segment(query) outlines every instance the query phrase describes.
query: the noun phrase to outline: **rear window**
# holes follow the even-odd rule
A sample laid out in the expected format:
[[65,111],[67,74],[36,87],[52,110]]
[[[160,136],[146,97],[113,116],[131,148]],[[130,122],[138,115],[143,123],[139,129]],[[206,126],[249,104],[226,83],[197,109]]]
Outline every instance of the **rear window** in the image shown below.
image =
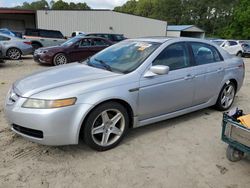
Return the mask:
[[113,35],[113,40],[116,41],[121,41],[125,39],[123,35]]

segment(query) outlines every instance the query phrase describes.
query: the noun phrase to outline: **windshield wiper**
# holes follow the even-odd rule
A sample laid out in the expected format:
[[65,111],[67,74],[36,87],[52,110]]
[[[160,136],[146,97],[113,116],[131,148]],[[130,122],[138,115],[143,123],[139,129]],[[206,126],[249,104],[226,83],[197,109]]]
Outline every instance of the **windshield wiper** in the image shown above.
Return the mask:
[[112,68],[106,63],[102,60],[97,59],[93,59],[98,62],[102,65],[103,65],[103,67],[107,70],[112,71]]

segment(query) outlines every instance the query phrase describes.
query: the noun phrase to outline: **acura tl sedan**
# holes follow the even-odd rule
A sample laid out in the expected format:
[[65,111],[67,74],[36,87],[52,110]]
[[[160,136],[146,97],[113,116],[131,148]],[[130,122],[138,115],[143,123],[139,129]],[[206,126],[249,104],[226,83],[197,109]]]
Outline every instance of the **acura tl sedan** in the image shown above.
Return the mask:
[[47,145],[63,145],[78,144],[79,138],[83,138],[86,144],[95,150],[102,151],[110,149],[118,145],[129,129],[142,126],[178,116],[211,106],[215,106],[222,111],[229,109],[234,101],[235,95],[242,85],[244,77],[244,64],[242,59],[232,56],[216,45],[208,41],[198,39],[180,38],[142,38],[126,40],[111,46],[84,61],[60,66],[36,73],[14,82],[7,95],[5,107],[6,116],[13,131],[32,141]]

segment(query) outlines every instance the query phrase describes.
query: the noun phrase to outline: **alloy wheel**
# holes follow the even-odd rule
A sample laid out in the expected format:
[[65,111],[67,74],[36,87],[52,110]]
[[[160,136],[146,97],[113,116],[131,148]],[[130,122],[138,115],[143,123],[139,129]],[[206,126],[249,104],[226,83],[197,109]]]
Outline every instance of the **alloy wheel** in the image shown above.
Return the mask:
[[55,60],[55,64],[58,65],[62,65],[67,63],[67,58],[63,55],[58,55]]
[[226,86],[223,90],[221,97],[221,105],[224,107],[222,108],[228,109],[226,108],[230,107],[233,102],[235,94],[235,89],[233,85],[230,84]]
[[8,57],[13,60],[18,60],[21,56],[21,54],[19,50],[15,48],[12,48],[8,50]]
[[120,138],[123,133],[125,129],[125,118],[121,112],[119,110],[115,109],[109,109],[100,113],[94,121],[92,126],[91,133],[92,138],[95,143],[96,144],[100,146],[109,146],[116,142]]

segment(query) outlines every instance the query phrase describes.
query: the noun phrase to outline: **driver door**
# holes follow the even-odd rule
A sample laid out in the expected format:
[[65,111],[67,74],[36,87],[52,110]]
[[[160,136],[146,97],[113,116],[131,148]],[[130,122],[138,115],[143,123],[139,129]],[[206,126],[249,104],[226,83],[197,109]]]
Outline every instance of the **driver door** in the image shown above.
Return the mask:
[[192,106],[193,97],[194,97],[193,67],[192,67],[189,53],[187,45],[184,43],[175,43],[165,48],[152,63],[152,66],[157,65],[164,65],[169,66],[170,70],[168,74],[162,75],[157,75],[150,77],[146,77],[143,75],[140,80],[139,101],[139,119],[140,121],[174,112],[180,110],[187,108]]

